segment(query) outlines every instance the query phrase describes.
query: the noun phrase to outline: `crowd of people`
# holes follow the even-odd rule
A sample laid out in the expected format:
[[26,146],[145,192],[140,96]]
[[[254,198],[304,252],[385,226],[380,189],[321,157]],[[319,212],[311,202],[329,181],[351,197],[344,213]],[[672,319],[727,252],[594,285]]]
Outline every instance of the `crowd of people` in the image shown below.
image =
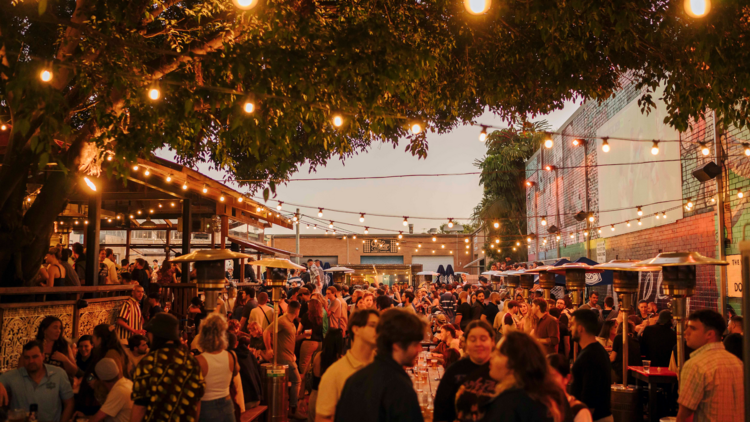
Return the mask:
[[[431,355],[445,370],[434,397],[433,421],[612,421],[610,385],[622,382],[622,367],[650,361],[651,365],[676,369],[676,336],[670,311],[641,300],[634,315],[624,316],[607,296],[600,307],[598,293],[592,290],[585,304],[576,310],[568,296],[546,301],[537,291],[527,298],[515,292],[499,291],[481,276],[478,283],[423,283],[416,287],[375,284],[348,287],[331,283],[319,264],[311,260],[292,278],[280,301],[272,304],[263,286],[238,289],[231,283],[215,309],[207,309],[197,296],[187,311],[191,332],[170,312],[171,300],[160,284],[175,281],[175,270],[167,261],[156,271],[157,281],[142,286],[138,273],[144,266],[138,262],[126,278],[115,268],[119,280],[134,285],[131,295],[122,305],[114,325],[101,324],[74,342],[64,337],[62,322],[54,316],[43,319],[36,337],[25,344],[17,368],[0,375],[0,404],[8,404],[12,412],[25,412],[40,421],[71,421],[83,416],[89,420],[142,421],[192,420],[218,422],[240,421],[240,415],[263,400],[259,365],[274,360],[287,368],[290,418],[311,421],[420,421],[425,416],[406,368],[414,366],[424,344],[432,346]],[[729,421],[742,414],[742,318],[736,315],[728,321],[712,310],[697,310],[688,317],[685,339],[688,359],[681,372],[675,407],[679,420]],[[629,362],[623,363],[623,324],[628,324]],[[54,277],[68,274],[56,250],[48,264],[60,267]],[[104,248],[102,272],[111,277]],[[272,340],[275,318],[278,326],[277,351]]]

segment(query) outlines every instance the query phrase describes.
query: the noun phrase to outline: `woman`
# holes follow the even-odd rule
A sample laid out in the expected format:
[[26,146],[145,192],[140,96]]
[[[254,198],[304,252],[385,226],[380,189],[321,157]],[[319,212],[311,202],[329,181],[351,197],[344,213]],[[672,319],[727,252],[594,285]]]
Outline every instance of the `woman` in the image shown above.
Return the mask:
[[66,271],[60,262],[62,258],[61,252],[59,248],[54,247],[49,249],[47,254],[45,256],[45,262],[47,265],[46,269],[41,273],[43,278],[40,282],[39,286],[44,287],[52,287],[54,286],[61,287],[66,285]]
[[529,307],[527,303],[522,301],[523,302],[519,302],[519,311],[516,317],[516,325],[518,329],[527,333],[531,333],[533,329],[532,324],[533,324],[532,317],[529,311]]
[[252,353],[258,360],[267,361],[265,362],[271,361],[273,356],[266,348],[261,327],[256,321],[248,323],[247,329],[249,334],[249,340],[247,345]]
[[555,382],[541,346],[534,338],[524,332],[514,331],[505,336],[498,344],[493,352],[490,362],[490,375],[497,383],[494,397],[480,420],[485,421],[563,422],[568,411],[568,400],[562,388]]
[[472,320],[477,320],[481,319],[481,316],[484,311],[486,305],[484,303],[485,296],[484,292],[480,290],[476,295],[476,300],[472,307]]
[[36,340],[43,344],[44,363],[59,367],[65,370],[69,377],[74,377],[79,369],[75,362],[75,357],[67,341],[62,334],[63,330],[62,320],[54,316],[47,316],[41,322],[37,332]]
[[319,348],[323,338],[323,308],[319,301],[311,299],[308,303],[308,312],[302,317],[300,322],[301,328],[306,334],[300,346],[300,374],[304,374],[311,361],[313,353]]
[[617,334],[617,322],[614,320],[606,320],[603,324],[599,334],[596,339],[608,352],[612,351],[613,340]]
[[479,418],[484,405],[491,399],[491,394],[495,387],[496,382],[489,375],[489,361],[494,344],[494,331],[485,321],[473,321],[468,325],[464,335],[466,358],[457,361],[446,370],[438,387],[434,401],[434,421],[473,421]]
[[552,377],[558,385],[566,394],[569,405],[568,412],[566,416],[566,420],[576,422],[592,422],[592,414],[585,404],[577,400],[574,396],[567,394],[567,387],[572,378],[570,371],[570,364],[567,358],[561,354],[551,354],[547,356],[547,360],[550,366],[550,370]]
[[93,372],[94,367],[102,358],[111,358],[117,363],[120,370],[120,375],[125,377],[130,378],[133,369],[127,354],[121,344],[114,330],[114,326],[107,324],[100,324],[94,327],[92,338],[92,343],[94,347],[92,363],[88,369]]
[[326,298],[322,294],[318,293],[313,293],[311,299],[317,300],[321,305],[323,312],[323,329],[322,338],[326,337],[329,327],[329,323],[328,302]]
[[365,292],[362,297],[361,302],[364,302],[363,303],[359,305],[363,308],[373,308],[374,306],[374,297],[372,293],[368,292]]
[[[311,379],[311,385],[307,387],[311,389],[308,405],[308,422],[314,422],[316,413],[316,404],[318,393],[318,388],[322,376],[325,371],[343,355],[344,342],[343,337],[342,330],[338,329],[331,329],[328,333],[323,342],[321,351],[316,353],[313,359]],[[308,377],[305,376],[306,382]]]
[[[230,393],[230,385],[235,379],[239,372],[239,367],[236,355],[232,352],[227,352],[228,343],[226,331],[227,327],[226,319],[222,316],[217,314],[211,314],[201,324],[198,344],[203,351],[197,358],[205,383],[205,388],[200,407],[199,422],[235,422],[235,409]],[[241,414],[245,409],[245,405],[241,381],[239,384],[236,402]]]
[[459,323],[462,331],[466,331],[466,328],[471,321],[472,314],[472,310],[471,306],[468,301],[469,299],[469,292],[464,291],[459,294],[459,304],[456,310],[456,314],[455,319],[456,323]]
[[[623,341],[622,330],[623,324],[619,324],[616,335],[612,342],[612,349],[610,353],[610,360],[612,364],[612,379],[613,383],[622,384],[623,362]],[[628,366],[642,366],[642,361],[640,349],[640,345],[635,332],[635,324],[629,318],[627,322],[629,324],[628,343],[629,352],[628,355]],[[635,385],[635,379],[628,375],[630,381]]]
[[106,258],[106,250],[102,249],[99,254],[98,261],[98,284],[101,285],[111,284],[109,274],[109,269],[104,262]]
[[93,340],[91,335],[85,335],[80,337],[77,343],[77,352],[75,356],[76,365],[79,369],[83,371],[87,370],[91,361],[93,348]]
[[357,303],[361,298],[363,294],[363,290],[355,289],[351,294],[351,296],[349,302],[350,303],[348,313],[349,311],[349,317],[355,310],[359,309],[357,307]]

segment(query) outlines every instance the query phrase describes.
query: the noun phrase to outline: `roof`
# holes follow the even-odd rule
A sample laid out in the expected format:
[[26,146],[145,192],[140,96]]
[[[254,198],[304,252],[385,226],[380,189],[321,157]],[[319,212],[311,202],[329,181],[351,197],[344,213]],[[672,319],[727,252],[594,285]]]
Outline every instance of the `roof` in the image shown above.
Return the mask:
[[260,243],[251,241],[247,239],[243,239],[238,237],[229,235],[227,238],[229,241],[237,244],[246,248],[252,249],[262,253],[266,255],[281,257],[301,257],[302,255],[294,253]]
[[463,268],[475,267],[479,267],[479,266],[478,262],[484,259],[485,259],[485,257],[481,257],[463,266]]

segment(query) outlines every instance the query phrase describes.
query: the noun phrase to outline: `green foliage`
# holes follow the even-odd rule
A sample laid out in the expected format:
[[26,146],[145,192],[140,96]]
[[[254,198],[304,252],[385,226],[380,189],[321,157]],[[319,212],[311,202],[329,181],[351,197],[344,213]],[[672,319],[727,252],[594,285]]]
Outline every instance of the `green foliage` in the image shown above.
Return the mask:
[[[462,224],[463,230],[457,233],[470,234],[475,231],[477,226],[475,224],[468,222]],[[439,227],[439,234],[455,234],[455,231],[450,231],[447,222]]]
[[[476,225],[483,228],[488,233],[487,242],[483,247],[485,254],[494,261],[506,256],[526,260],[525,241],[526,230],[525,161],[538,150],[546,136],[545,134],[550,128],[546,121],[490,132],[486,140],[488,151],[484,158],[474,163],[481,170],[480,181],[484,188],[484,193],[481,201],[474,209],[473,220]],[[495,243],[495,239],[500,239],[500,243]],[[494,248],[490,248],[490,243],[494,244]],[[498,228],[494,227],[495,223],[499,224]]]

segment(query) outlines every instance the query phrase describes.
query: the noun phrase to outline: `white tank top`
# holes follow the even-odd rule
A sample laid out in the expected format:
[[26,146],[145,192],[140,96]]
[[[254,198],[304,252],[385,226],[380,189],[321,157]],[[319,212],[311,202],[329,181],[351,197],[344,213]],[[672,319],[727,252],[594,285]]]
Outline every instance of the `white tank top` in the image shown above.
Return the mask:
[[205,379],[205,391],[201,401],[209,401],[224,398],[230,396],[230,384],[233,374],[229,366],[230,363],[229,354],[226,350],[216,354],[206,353],[200,354],[207,361],[208,370]]

